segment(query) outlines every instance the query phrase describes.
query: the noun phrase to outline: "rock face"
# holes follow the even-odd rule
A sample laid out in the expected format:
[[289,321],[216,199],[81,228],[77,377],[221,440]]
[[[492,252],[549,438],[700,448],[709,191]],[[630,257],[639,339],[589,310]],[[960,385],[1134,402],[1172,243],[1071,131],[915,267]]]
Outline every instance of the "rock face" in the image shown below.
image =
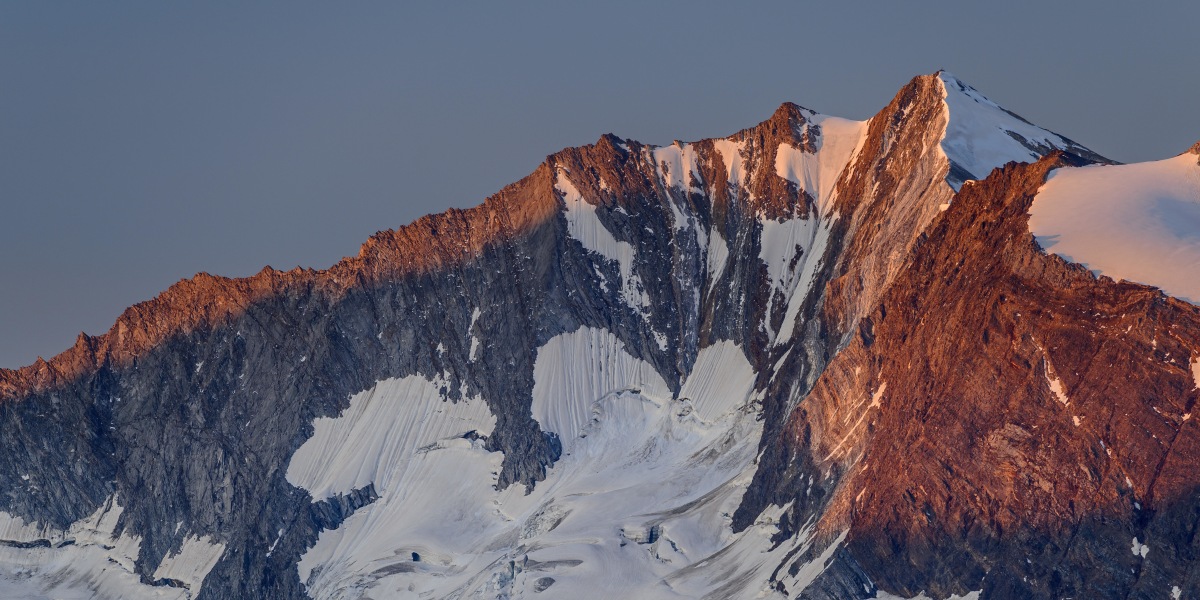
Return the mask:
[[799,481],[812,481],[816,491],[795,498],[797,523],[813,517],[827,531],[850,530],[841,558],[850,573],[869,573],[874,586],[910,597],[924,590],[938,598],[983,589],[983,597],[1137,597],[1157,595],[1194,579],[1195,477],[1191,474],[1200,440],[1189,415],[1199,396],[1192,364],[1200,353],[1200,309],[1150,288],[1093,277],[1086,269],[1042,252],[1025,226],[1029,205],[1049,170],[1073,159],[1056,154],[1031,165],[1012,165],[957,195],[954,203],[926,232],[903,273],[789,419],[780,441],[789,466],[773,484],[776,504],[797,493]]
[[[1107,161],[1077,144],[1023,121],[947,73],[917,77],[869,122],[846,121],[784,103],[767,121],[726,138],[656,148],[610,136],[551,155],[534,173],[472,209],[448,211],[372,237],[358,254],[325,271],[265,271],[240,281],[201,274],[124,313],[106,335],[86,337],[52,360],[0,376],[0,589],[123,597],[245,598],[571,595],[870,598],[879,594],[996,597],[1145,597],[1197,593],[1197,431],[1191,419],[1200,368],[1200,308],[1146,286],[1102,278],[1041,249],[1028,229],[1028,210],[1051,169]],[[420,521],[477,522],[478,536],[404,521],[426,509]],[[596,564],[627,565],[627,582],[587,579]],[[418,478],[408,465],[443,465]]]

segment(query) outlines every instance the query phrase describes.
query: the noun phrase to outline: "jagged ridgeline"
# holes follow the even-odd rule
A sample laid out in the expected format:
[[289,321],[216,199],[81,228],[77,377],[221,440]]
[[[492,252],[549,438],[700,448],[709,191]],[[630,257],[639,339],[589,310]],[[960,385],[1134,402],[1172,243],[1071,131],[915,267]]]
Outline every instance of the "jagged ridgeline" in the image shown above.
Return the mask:
[[193,598],[1089,598],[1194,597],[1200,590],[1197,541],[1200,433],[1190,415],[1200,395],[1200,252],[1191,223],[1200,223],[1200,150],[1152,163],[1118,166],[1064,137],[1032,125],[945,72],[915,78],[869,121],[842,120],[785,103],[767,121],[724,138],[654,147],[606,134],[593,145],[563,150],[474,209],[448,211],[372,237],[357,254],[326,270],[265,271],[237,281],[202,274],[124,312],[110,331],[0,379],[0,597]]

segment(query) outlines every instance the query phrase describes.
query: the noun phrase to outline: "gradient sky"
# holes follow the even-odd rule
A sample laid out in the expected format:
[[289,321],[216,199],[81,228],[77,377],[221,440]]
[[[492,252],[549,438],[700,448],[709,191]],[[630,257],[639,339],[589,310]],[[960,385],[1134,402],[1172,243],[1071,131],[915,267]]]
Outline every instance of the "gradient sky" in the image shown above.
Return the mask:
[[450,206],[467,207],[533,170],[548,153],[594,141],[605,131],[655,144],[725,135],[762,120],[787,99],[827,114],[863,119],[878,111],[909,78],[944,67],[1009,109],[1119,161],[1141,161],[1176,155],[1200,138],[1200,65],[1195,44],[1200,2],[940,2],[720,3],[646,2],[562,3],[443,2],[416,8],[404,3],[97,3],[3,2],[0,16],[0,367],[20,366],[67,349],[79,331],[102,334],[124,309],[199,271],[245,277],[266,265],[328,267],[372,234]]

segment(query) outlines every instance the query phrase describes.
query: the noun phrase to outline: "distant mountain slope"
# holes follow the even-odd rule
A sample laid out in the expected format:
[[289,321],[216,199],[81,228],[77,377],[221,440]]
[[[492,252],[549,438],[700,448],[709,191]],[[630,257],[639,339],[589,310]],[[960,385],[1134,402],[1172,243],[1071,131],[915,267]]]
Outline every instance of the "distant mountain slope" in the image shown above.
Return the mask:
[[885,598],[893,596],[1127,597],[1197,591],[1190,531],[1195,529],[1190,415],[1200,354],[1197,307],[1144,286],[1100,278],[1039,249],[1038,207],[1068,202],[1050,194],[1073,173],[1140,167],[1066,167],[1109,160],[1005,111],[948,73],[916,77],[876,116],[861,122],[824,116],[789,102],[762,123],[725,138],[655,147],[606,134],[594,144],[553,154],[533,173],[470,210],[450,210],[371,237],[359,253],[326,271],[265,271],[242,281],[199,275],[124,313],[111,331],[0,379],[0,592],[37,597],[362,598],[400,597]]

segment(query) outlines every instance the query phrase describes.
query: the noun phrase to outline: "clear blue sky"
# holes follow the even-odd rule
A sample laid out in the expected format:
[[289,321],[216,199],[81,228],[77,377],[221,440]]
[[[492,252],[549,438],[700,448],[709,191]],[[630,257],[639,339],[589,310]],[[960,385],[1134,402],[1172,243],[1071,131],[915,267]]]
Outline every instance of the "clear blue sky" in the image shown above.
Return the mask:
[[328,267],[373,233],[452,206],[467,207],[532,170],[544,156],[563,147],[590,143],[606,132],[656,143],[725,135],[766,118],[780,102],[790,100],[828,114],[862,119],[874,113],[912,76],[946,67],[1002,105],[1117,160],[1136,161],[1175,155],[1200,138],[1200,62],[1195,44],[1200,2],[966,2],[692,3],[657,1],[591,3],[342,3],[114,3],[4,2],[0,12],[0,367],[15,367],[66,349],[79,331],[101,334],[123,309],[198,271],[241,277],[268,265]]

